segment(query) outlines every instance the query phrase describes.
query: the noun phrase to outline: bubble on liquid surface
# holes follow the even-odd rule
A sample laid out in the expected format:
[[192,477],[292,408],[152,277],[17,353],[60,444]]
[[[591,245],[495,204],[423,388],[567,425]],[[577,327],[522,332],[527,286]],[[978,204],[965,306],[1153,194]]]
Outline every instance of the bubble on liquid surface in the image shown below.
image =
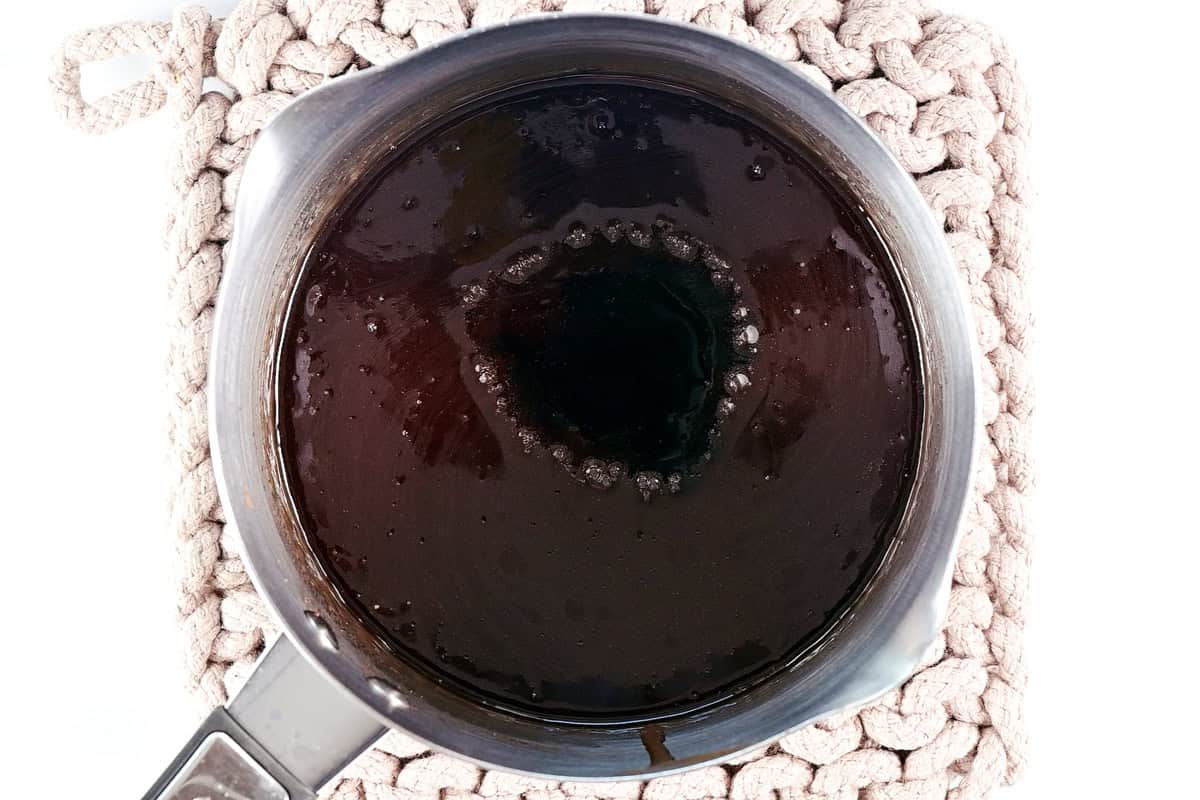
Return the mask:
[[669,254],[675,258],[688,263],[693,260],[699,251],[699,247],[694,240],[684,234],[669,232],[662,237],[663,245]]
[[466,306],[476,305],[487,297],[487,290],[481,285],[477,283],[471,283],[462,287],[462,301]]
[[611,243],[615,243],[621,239],[624,235],[624,224],[619,220],[614,219],[605,224],[602,230],[602,235]]
[[773,160],[765,157],[756,158],[747,168],[747,175],[751,181],[760,181],[765,179],[769,170],[773,165]]
[[628,227],[626,235],[629,241],[637,247],[646,248],[650,247],[653,241],[653,235],[644,227],[636,223]]
[[736,394],[746,390],[751,386],[751,381],[748,375],[741,372],[737,372],[728,376],[725,382],[725,389],[730,394]]
[[712,272],[728,272],[732,269],[732,265],[711,248],[704,247],[701,254],[704,265]]
[[547,265],[548,261],[547,253],[541,248],[534,248],[514,255],[508,262],[504,268],[501,276],[504,281],[514,285],[522,284]]
[[580,469],[584,479],[592,488],[607,489],[614,485],[619,475],[619,467],[617,471],[618,475],[614,475],[609,465],[600,459],[589,457],[582,462]]
[[499,375],[497,366],[495,361],[485,356],[480,356],[475,359],[474,370],[480,383],[486,386],[494,385],[498,381]]
[[574,249],[581,249],[592,243],[592,232],[583,223],[576,223],[571,225],[563,242],[568,246]]
[[635,484],[645,501],[650,501],[654,495],[659,494],[664,490],[664,482],[662,477],[659,473],[650,471],[641,471],[636,474],[634,478]]
[[603,107],[595,110],[588,117],[587,124],[588,130],[593,134],[605,138],[612,136],[616,129],[616,120],[615,115],[608,107]]

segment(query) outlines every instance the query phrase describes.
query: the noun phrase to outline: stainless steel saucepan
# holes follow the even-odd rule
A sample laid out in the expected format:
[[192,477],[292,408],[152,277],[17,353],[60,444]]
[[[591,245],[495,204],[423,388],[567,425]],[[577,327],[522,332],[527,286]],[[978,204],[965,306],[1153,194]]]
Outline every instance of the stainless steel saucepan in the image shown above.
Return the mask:
[[[484,766],[574,780],[642,778],[718,761],[760,745],[839,709],[860,704],[894,687],[912,671],[937,635],[948,597],[954,549],[967,495],[976,428],[975,364],[969,318],[941,231],[910,178],[864,125],[824,91],[786,65],[727,38],[646,17],[557,15],[530,19],[457,37],[393,63],[332,82],[297,99],[263,131],[245,168],[216,316],[210,376],[211,442],[221,498],[229,521],[240,532],[253,581],[285,632],[268,650],[235,700],[213,714],[147,796],[157,798],[307,798],[390,726]],[[390,655],[340,600],[307,546],[284,490],[274,436],[273,376],[281,323],[306,250],[324,218],[391,143],[442,119],[470,101],[535,80],[580,75],[634,76],[684,86],[747,110],[781,138],[814,152],[862,203],[894,256],[913,313],[924,389],[923,420],[914,485],[892,552],[852,609],[817,651],[734,700],[658,723],[670,758],[650,757],[638,724],[546,723],[479,706]]]

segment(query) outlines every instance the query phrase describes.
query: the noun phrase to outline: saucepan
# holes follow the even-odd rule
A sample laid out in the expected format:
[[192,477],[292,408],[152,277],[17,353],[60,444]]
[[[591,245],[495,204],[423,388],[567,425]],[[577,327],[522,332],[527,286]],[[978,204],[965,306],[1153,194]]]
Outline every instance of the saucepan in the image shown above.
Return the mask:
[[[295,100],[262,132],[246,165],[216,315],[210,375],[211,440],[219,490],[229,524],[237,527],[252,580],[284,631],[229,706],[214,712],[152,789],[149,797],[308,798],[390,727],[488,768],[571,780],[645,778],[727,759],[836,711],[864,703],[897,685],[912,672],[935,639],[948,601],[955,546],[968,491],[976,432],[976,390],[972,327],[945,239],[913,182],[871,132],[832,96],[787,65],[724,37],[651,18],[608,15],[561,15],[532,18],[454,38],[394,63],[334,81]],[[814,153],[867,210],[894,258],[912,315],[924,392],[919,453],[909,499],[894,544],[868,587],[817,649],[734,700],[657,722],[652,737],[639,722],[592,724],[541,721],[477,704],[392,655],[342,602],[305,541],[283,483],[275,442],[273,378],[281,324],[305,254],[322,220],[389,146],[479,98],[539,79],[596,75],[632,76],[683,86],[746,109],[778,135]]]

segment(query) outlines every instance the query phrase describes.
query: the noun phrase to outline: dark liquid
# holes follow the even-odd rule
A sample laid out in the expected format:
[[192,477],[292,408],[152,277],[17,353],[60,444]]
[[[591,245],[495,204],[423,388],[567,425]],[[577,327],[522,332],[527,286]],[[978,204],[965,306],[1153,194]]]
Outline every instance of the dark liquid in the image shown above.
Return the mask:
[[918,431],[919,395],[908,317],[885,251],[863,213],[808,160],[741,117],[675,91],[631,85],[561,85],[538,88],[480,108],[396,152],[329,221],[312,250],[287,324],[280,368],[280,440],[291,490],[312,546],[359,613],[400,656],[484,701],[538,715],[611,718],[673,713],[749,686],[800,655],[829,629],[877,568],[905,501]]
[[717,420],[723,376],[746,365],[752,353],[739,353],[734,343],[734,294],[714,284],[705,266],[681,261],[660,248],[657,231],[648,233],[649,246],[637,246],[622,236],[611,241],[597,236],[580,249],[557,248],[537,276],[514,287],[494,280],[487,299],[468,312],[467,334],[495,365],[495,375],[507,377],[502,403],[527,430],[536,431],[543,442],[563,444],[573,454],[621,465],[620,474],[654,473],[659,479],[697,469],[710,445],[710,433]]

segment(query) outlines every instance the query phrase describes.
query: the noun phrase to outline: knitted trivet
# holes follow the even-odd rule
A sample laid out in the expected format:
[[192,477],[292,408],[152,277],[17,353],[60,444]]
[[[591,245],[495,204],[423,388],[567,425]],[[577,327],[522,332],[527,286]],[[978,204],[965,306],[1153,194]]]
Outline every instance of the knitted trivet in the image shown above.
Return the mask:
[[[539,11],[644,11],[714,29],[787,61],[826,87],[873,128],[913,175],[945,231],[972,301],[982,361],[983,418],[986,429],[944,633],[915,676],[868,708],[827,719],[737,762],[639,783],[555,783],[484,771],[393,732],[328,789],[336,798],[476,798],[657,800],[838,798],[971,800],[1016,777],[1026,758],[1021,703],[1026,678],[1021,648],[1029,565],[1024,499],[1032,478],[1026,452],[1031,396],[1025,350],[1030,319],[1025,284],[1028,271],[1024,145],[1028,124],[1025,96],[1006,47],[983,25],[940,14],[915,0],[509,0],[244,0],[227,19],[214,21],[201,7],[183,8],[167,23],[131,23],[87,31],[68,39],[53,65],[52,83],[58,108],[67,120],[88,132],[108,131],[167,106],[178,121],[180,138],[169,172],[173,193],[167,236],[171,257],[171,450],[177,475],[170,525],[183,565],[179,605],[191,682],[207,706],[220,704],[242,679],[274,627],[247,578],[234,536],[223,527],[208,447],[205,386],[212,313],[242,165],[258,130],[296,95],[335,76],[389,60],[455,32]],[[80,64],[136,52],[154,58],[154,75],[115,94],[88,103],[80,94]],[[233,101],[203,85],[215,75],[233,90]]]

